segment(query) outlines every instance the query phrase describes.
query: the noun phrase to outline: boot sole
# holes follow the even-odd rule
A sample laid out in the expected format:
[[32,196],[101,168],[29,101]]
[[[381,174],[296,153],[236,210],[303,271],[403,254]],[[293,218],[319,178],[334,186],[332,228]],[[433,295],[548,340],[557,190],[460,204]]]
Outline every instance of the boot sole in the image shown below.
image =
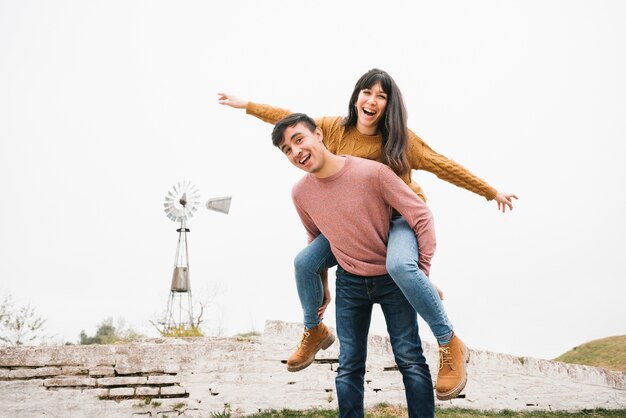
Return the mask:
[[290,372],[296,372],[304,369],[313,363],[315,359],[315,356],[320,349],[326,350],[328,348],[333,344],[335,340],[335,336],[333,334],[329,334],[329,336],[325,339],[320,342],[310,358],[308,358],[305,362],[292,366],[288,366],[287,369]]
[[[449,400],[456,398],[465,387],[467,382],[467,366],[465,366],[464,375],[462,380],[458,386],[447,392],[440,392],[436,391],[436,395],[437,399],[442,401]],[[466,346],[464,355],[466,365],[470,360],[470,352]]]

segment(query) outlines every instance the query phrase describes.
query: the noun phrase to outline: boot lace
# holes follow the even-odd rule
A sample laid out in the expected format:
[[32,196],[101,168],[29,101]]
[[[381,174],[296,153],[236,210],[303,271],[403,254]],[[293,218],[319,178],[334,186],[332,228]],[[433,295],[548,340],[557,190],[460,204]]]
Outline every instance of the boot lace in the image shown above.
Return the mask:
[[310,332],[306,331],[303,334],[301,341],[298,343],[297,348],[302,348],[300,347],[306,346],[307,339],[310,335]]
[[452,356],[448,348],[449,347],[439,347],[439,369],[441,370],[444,366],[445,365],[452,366]]

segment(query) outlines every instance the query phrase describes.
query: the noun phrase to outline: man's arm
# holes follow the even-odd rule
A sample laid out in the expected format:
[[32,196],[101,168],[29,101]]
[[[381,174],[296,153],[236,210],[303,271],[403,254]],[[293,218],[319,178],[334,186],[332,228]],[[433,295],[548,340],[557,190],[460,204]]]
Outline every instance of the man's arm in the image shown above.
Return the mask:
[[307,243],[310,243],[321,233],[309,215],[298,203],[296,196],[292,194],[292,198],[297,212],[304,227],[307,233]]
[[[298,203],[296,188],[294,187],[292,194],[292,199],[297,212],[307,232],[308,240],[307,242],[310,243],[321,233],[310,216]],[[330,290],[328,284],[328,269],[321,270],[320,277],[322,282],[324,298],[322,304],[318,309],[317,313],[319,318],[322,319],[325,312],[331,300]]]

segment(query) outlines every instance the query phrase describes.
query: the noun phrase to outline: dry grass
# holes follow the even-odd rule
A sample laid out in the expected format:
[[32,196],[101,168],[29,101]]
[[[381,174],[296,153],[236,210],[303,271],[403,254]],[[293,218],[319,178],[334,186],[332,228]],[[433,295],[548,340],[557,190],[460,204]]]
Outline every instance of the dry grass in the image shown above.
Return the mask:
[[626,335],[622,336],[617,336],[591,341],[576,347],[568,352],[555,359],[562,362],[600,367],[615,371],[626,372]]
[[[455,408],[436,409],[436,418],[494,418],[498,417],[517,418],[621,418],[626,417],[626,410],[588,410],[577,412],[544,412],[536,411],[528,412],[502,411],[498,412],[486,411],[480,411]],[[333,418],[337,417],[337,410],[317,410],[305,411],[283,410],[281,411],[268,411],[250,416],[250,418]],[[365,418],[407,418],[408,414],[406,409],[401,407],[385,404],[380,404],[373,408],[366,411]]]

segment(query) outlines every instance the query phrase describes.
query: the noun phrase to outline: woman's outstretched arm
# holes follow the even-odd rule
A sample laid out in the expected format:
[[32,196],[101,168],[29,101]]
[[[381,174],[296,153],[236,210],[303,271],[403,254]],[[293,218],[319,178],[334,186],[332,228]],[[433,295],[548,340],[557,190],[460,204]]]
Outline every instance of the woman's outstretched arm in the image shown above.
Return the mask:
[[238,109],[245,109],[247,114],[254,116],[263,121],[271,124],[275,124],[280,120],[292,113],[294,113],[289,110],[264,104],[261,104],[245,100],[228,93],[218,93],[218,100],[219,104],[229,106]]
[[512,199],[518,199],[515,194],[498,191],[486,182],[458,163],[434,151],[417,136],[413,132],[409,131],[409,140],[408,157],[411,168],[431,172],[441,179],[484,197],[488,200],[495,200],[500,211],[505,212],[507,208],[513,210],[513,203]]

